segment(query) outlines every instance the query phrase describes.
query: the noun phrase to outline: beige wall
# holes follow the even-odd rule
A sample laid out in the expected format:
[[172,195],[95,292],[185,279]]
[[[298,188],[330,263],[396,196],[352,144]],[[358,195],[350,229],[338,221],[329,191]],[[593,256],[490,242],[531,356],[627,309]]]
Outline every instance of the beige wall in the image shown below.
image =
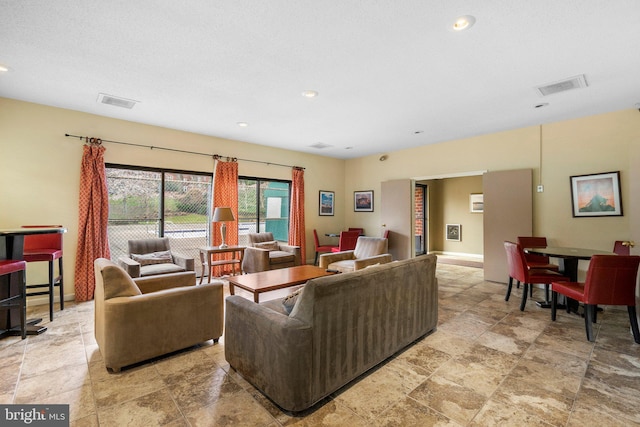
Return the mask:
[[[535,185],[540,178],[539,127],[532,127],[479,136],[388,153],[388,160],[379,162],[380,154],[345,161],[167,129],[18,101],[0,98],[0,229],[31,223],[62,223],[70,229],[65,238],[65,264],[68,295],[73,292],[73,275],[77,236],[77,198],[82,144],[76,139],[64,137],[65,133],[98,137],[106,139],[238,157],[305,167],[305,195],[308,259],[313,257],[312,229],[317,228],[320,233],[339,230],[349,226],[362,226],[371,236],[381,231],[380,208],[380,183],[388,180],[461,174],[472,171],[533,168]],[[547,236],[552,244],[589,247],[606,250],[611,249],[614,240],[628,239],[630,231],[629,212],[622,217],[596,218],[571,218],[569,176],[620,170],[624,206],[630,206],[629,174],[632,156],[640,142],[640,113],[634,109],[543,125],[542,177],[545,193],[534,193],[534,233]],[[210,158],[105,143],[107,162],[211,172],[213,165]],[[290,169],[247,162],[239,162],[240,175],[290,180]],[[353,191],[374,190],[374,213],[353,212]],[[318,216],[318,190],[336,191],[336,216]],[[463,242],[467,235],[463,227]]]
[[[65,293],[72,296],[77,239],[79,175],[83,144],[76,138],[64,137],[65,133],[147,145],[229,156],[305,167],[305,219],[307,231],[307,258],[313,260],[313,227],[320,233],[339,231],[345,227],[342,202],[344,195],[344,161],[326,157],[270,148],[237,141],[233,141],[107,118],[73,111],[0,98],[0,228],[11,228],[26,224],[63,224],[69,229],[64,238]],[[212,172],[213,160],[208,157],[106,143],[105,162],[186,170]],[[291,168],[239,161],[239,175],[279,179],[291,179]],[[336,216],[318,216],[319,189],[335,191],[338,202]],[[30,275],[29,282],[46,281],[45,264],[42,270]]]
[[[640,113],[634,109],[550,124],[543,126],[542,175],[543,193],[534,193],[534,234],[547,236],[552,245],[574,246],[605,250],[612,250],[614,240],[625,240],[630,237],[629,200],[639,195],[630,193],[630,170],[640,166],[631,163],[633,148],[640,145]],[[379,162],[380,154],[347,161],[345,176],[345,197],[351,197],[354,190],[370,189],[376,191],[375,204],[380,205],[379,190],[381,181],[397,179],[453,175],[485,170],[491,171],[530,168],[534,170],[533,181],[536,186],[540,179],[540,149],[539,127],[536,126],[452,141],[388,153],[388,160]],[[618,170],[621,172],[622,197],[625,213],[623,217],[572,218],[569,176]],[[347,211],[345,223],[360,223],[365,229],[380,227],[378,213],[355,213]]]

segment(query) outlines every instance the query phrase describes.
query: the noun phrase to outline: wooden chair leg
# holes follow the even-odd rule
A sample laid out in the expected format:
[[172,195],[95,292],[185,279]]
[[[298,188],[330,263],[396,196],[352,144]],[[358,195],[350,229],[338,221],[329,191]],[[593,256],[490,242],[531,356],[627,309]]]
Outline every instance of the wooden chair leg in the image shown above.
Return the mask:
[[523,292],[522,299],[520,307],[520,311],[524,311],[527,299],[528,288],[533,285],[527,283],[523,283]]
[[553,291],[552,290],[551,296],[552,300],[551,301],[551,317],[552,321],[556,321],[557,309],[557,302],[558,296],[557,292]]
[[63,271],[63,264],[62,257],[60,257],[59,260],[59,282],[60,304],[60,310],[64,310],[64,292]]
[[630,321],[632,331],[635,343],[640,344],[640,333],[636,311],[636,307],[634,306],[628,306],[628,310]]
[[48,261],[49,273],[49,309],[50,321],[53,321],[53,316],[55,289],[54,266],[54,261]]
[[509,277],[507,290],[505,298],[505,301],[509,301],[510,295],[512,289],[513,279],[512,277]]
[[594,342],[595,340],[593,333],[593,328],[592,324],[593,316],[593,312],[595,308],[592,304],[584,304],[585,314],[584,319],[585,317],[585,325],[587,338],[589,342]]

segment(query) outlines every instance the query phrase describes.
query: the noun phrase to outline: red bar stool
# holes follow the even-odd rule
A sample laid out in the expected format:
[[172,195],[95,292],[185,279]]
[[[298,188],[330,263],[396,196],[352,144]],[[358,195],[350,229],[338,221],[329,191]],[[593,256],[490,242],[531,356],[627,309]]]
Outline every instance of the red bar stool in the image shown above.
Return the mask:
[[[10,260],[0,260],[0,276],[8,275],[5,282],[4,277],[1,283],[7,283],[7,290],[6,297],[0,299],[0,309],[7,310],[18,306],[20,310],[20,328],[22,340],[26,338],[26,285],[25,276],[26,262],[19,260]],[[19,273],[20,277],[20,292],[14,295],[11,295],[11,278],[14,273]]]
[[[64,310],[63,262],[62,259],[63,254],[62,245],[62,233],[54,233],[52,234],[39,234],[25,235],[24,240],[24,259],[27,263],[32,262],[40,262],[44,261],[48,262],[48,283],[27,285],[25,289],[39,289],[46,288],[46,290],[35,292],[28,292],[26,297],[42,295],[49,295],[49,308],[50,320],[53,320],[54,296],[55,287],[58,286],[60,295],[60,309]],[[21,227],[25,228],[62,227],[61,225],[30,225]],[[58,259],[58,276],[54,276],[54,261]]]

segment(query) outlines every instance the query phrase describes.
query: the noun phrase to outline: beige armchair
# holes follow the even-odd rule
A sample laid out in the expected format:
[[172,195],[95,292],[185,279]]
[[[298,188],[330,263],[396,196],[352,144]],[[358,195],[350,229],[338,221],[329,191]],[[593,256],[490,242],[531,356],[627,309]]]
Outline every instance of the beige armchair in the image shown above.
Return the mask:
[[128,240],[128,256],[119,258],[120,266],[133,278],[188,271],[195,271],[193,259],[170,250],[169,238],[153,238],[151,239]]
[[368,266],[378,264],[387,263],[392,261],[392,256],[388,252],[388,240],[385,238],[367,237],[361,236],[358,239],[354,250],[338,252],[334,253],[321,255],[319,263],[320,268],[335,270],[342,272],[349,272],[359,270]]
[[294,266],[301,265],[301,250],[299,246],[293,246],[285,244],[282,242],[275,241],[271,232],[248,234],[249,243],[244,253],[242,268],[244,273],[252,273]]
[[224,310],[223,303],[223,282],[216,279],[213,283],[196,286],[195,272],[182,272],[142,278],[134,280],[119,266],[111,261],[103,258],[98,258],[94,262],[96,284],[95,293],[95,336],[106,367],[118,372],[123,367],[201,343],[213,339],[215,343],[223,333]]

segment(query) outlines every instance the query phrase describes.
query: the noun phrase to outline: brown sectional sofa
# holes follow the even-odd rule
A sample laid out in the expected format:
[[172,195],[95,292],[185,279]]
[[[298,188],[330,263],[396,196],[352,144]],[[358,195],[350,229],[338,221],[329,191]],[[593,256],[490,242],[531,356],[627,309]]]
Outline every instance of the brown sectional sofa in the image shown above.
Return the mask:
[[[294,412],[306,409],[436,328],[438,309],[435,255],[425,255],[416,258],[373,266],[355,272],[345,273],[309,280],[294,302],[292,298],[275,300],[257,304],[239,296],[231,296],[226,299],[225,342],[225,356],[231,367],[283,409]],[[284,303],[294,306],[289,313]]]

